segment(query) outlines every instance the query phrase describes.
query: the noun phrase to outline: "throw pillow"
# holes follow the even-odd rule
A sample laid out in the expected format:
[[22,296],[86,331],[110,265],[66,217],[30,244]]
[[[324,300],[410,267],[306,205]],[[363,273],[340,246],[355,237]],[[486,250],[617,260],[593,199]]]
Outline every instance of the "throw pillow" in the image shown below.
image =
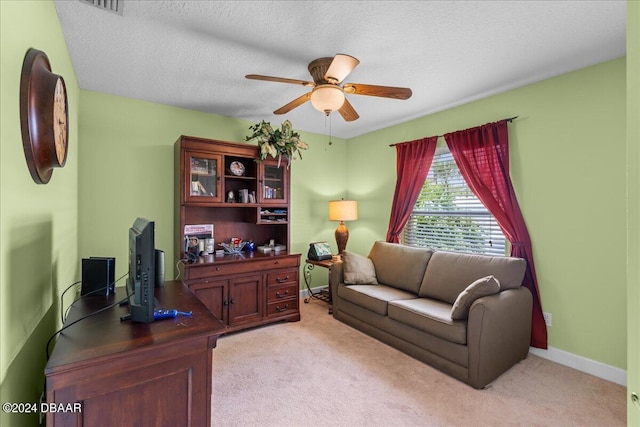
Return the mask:
[[378,284],[376,277],[375,268],[372,260],[369,258],[355,253],[344,251],[342,257],[343,262],[344,282],[346,284],[352,285],[373,284]]
[[492,295],[498,293],[500,289],[500,282],[492,275],[481,278],[475,281],[459,294],[453,305],[451,312],[451,318],[454,320],[460,320],[468,318],[469,310],[473,302],[480,297]]

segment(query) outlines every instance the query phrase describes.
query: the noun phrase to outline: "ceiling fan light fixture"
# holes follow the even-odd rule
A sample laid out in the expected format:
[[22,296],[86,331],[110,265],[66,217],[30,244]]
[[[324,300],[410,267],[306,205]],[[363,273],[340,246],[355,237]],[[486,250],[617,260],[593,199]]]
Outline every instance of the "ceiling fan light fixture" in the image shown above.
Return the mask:
[[345,99],[344,91],[341,87],[330,84],[324,84],[314,87],[311,96],[311,102],[314,108],[327,114],[338,110],[343,106]]

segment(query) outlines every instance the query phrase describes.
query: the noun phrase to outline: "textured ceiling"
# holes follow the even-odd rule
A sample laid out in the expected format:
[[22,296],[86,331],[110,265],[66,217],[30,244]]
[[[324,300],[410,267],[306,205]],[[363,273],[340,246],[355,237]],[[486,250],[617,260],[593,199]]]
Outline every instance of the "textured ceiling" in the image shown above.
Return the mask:
[[[296,129],[327,134],[330,124],[332,135],[348,138],[442,110],[480,98],[625,55],[626,1],[224,1],[125,1],[122,16],[74,0],[54,0],[80,88],[254,121],[267,120],[276,125],[289,118]],[[343,82],[410,87],[414,95],[408,100],[346,95],[360,116],[359,120],[347,123],[336,113],[329,120],[307,103],[280,117],[271,112],[308,91],[304,86],[244,79],[244,75],[252,73],[311,81],[307,66],[311,60],[341,53],[355,56],[361,63]]]

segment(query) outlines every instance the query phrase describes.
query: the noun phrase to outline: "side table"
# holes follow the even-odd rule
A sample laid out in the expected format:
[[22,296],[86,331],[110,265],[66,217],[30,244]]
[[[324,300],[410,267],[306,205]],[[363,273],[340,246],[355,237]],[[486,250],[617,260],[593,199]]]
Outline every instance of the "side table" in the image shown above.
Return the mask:
[[332,308],[331,285],[328,279],[326,288],[322,288],[318,291],[314,292],[311,288],[311,273],[315,268],[317,266],[327,269],[330,275],[331,268],[334,263],[332,260],[326,260],[318,261],[306,259],[304,269],[304,279],[309,295],[304,301],[306,303],[310,302],[311,297],[329,303],[329,314],[332,314]]

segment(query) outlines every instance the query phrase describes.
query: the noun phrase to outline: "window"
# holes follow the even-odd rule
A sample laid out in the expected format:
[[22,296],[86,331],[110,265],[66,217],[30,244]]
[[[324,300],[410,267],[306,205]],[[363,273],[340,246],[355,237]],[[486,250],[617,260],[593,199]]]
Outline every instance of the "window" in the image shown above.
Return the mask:
[[505,239],[495,219],[471,191],[464,180],[450,152],[444,148],[438,150],[434,158],[426,181],[417,200],[410,218],[403,231],[402,241],[405,245],[480,254],[505,255]]

